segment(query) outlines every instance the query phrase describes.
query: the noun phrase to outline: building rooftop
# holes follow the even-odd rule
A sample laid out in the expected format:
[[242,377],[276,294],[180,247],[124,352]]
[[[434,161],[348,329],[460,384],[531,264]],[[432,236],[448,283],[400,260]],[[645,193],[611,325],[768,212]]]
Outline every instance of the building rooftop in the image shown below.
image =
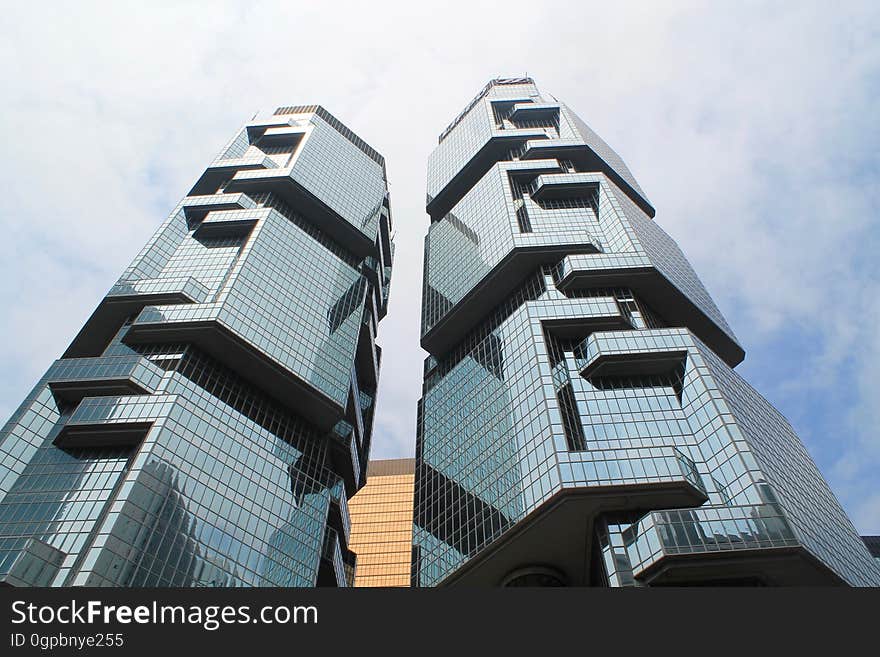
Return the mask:
[[415,470],[415,458],[402,458],[397,459],[373,460],[369,461],[367,469],[367,476],[384,476],[393,475],[414,474]]

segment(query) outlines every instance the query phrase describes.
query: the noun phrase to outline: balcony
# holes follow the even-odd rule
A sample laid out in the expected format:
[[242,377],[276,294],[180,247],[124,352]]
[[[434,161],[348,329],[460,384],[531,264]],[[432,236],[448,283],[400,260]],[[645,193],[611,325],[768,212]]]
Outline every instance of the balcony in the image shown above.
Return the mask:
[[604,159],[583,140],[570,138],[561,138],[557,139],[535,139],[527,141],[522,151],[521,160],[555,158],[571,161],[578,171],[592,173],[599,172],[603,173],[619,188],[641,209],[652,219],[657,213],[647,200],[634,188]]
[[294,178],[293,169],[289,168],[238,171],[225,187],[226,192],[237,192],[254,194],[264,192],[272,193],[295,209],[302,218],[311,223],[358,257],[376,256],[377,246],[372,239],[314,195]]
[[559,103],[540,103],[528,102],[514,104],[508,117],[512,121],[516,122],[520,121],[550,119],[558,116],[560,111],[560,107]]
[[581,467],[561,462],[562,482],[527,515],[441,582],[441,586],[497,586],[512,573],[537,565],[548,566],[563,574],[568,585],[590,585],[593,525],[600,514],[611,513],[643,514],[653,509],[698,507],[709,499],[694,462],[673,445],[642,450],[626,449],[570,453],[572,460],[580,460]]
[[132,447],[141,443],[157,419],[168,415],[177,400],[177,395],[152,395],[148,397],[136,396],[87,397],[80,401],[53,442],[57,446],[61,448],[94,447]]
[[606,336],[594,334],[589,336],[575,348],[577,367],[581,376],[588,379],[597,376],[646,376],[669,373],[682,364],[688,354],[687,343],[681,340],[675,340],[673,336],[666,340],[656,338],[656,333],[641,334],[620,336],[621,340],[629,340],[633,345],[629,347],[623,347],[614,342],[612,347]]
[[203,303],[207,298],[209,291],[200,281],[191,277],[174,277],[125,281],[117,282],[106,295],[106,299],[115,303],[121,303],[129,300],[146,303],[162,303],[168,298],[169,302],[190,303]]
[[202,220],[208,212],[218,210],[254,209],[256,205],[254,201],[243,193],[223,193],[206,195],[188,196],[182,201],[182,208],[188,221],[194,223]]
[[443,315],[422,334],[421,347],[435,356],[441,356],[454,346],[462,337],[485,317],[487,311],[502,302],[520,285],[527,276],[532,274],[542,265],[555,264],[570,253],[593,254],[601,251],[597,240],[580,238],[572,244],[568,235],[547,235],[536,233],[513,235],[514,247],[459,300]]
[[85,397],[118,396],[155,393],[164,375],[164,371],[145,358],[138,355],[89,358],[76,358],[57,360],[48,374],[48,384],[56,400],[69,404],[78,403]]
[[578,198],[593,198],[597,193],[599,187],[594,174],[564,173],[552,175],[540,175],[536,177],[531,186],[531,196],[534,200],[539,201]]
[[825,585],[840,585],[842,581],[803,547],[781,509],[773,504],[653,512],[632,525],[624,534],[625,551],[636,580],[648,585],[686,585],[691,582],[729,582],[744,581],[779,586],[800,584]]
[[441,218],[447,214],[473,185],[478,181],[497,163],[509,159],[510,150],[523,144],[549,140],[547,129],[541,128],[524,128],[522,129],[495,129],[487,140],[474,154],[428,201],[426,211],[431,215],[432,221]]
[[257,141],[260,146],[272,147],[285,146],[291,146],[295,148],[297,144],[301,141],[307,131],[306,127],[286,125],[288,126],[281,126],[267,127]]
[[644,253],[597,255],[568,254],[563,258],[556,281],[557,288],[564,291],[588,288],[626,286],[650,307],[662,309],[662,318],[667,325],[687,327],[733,368],[744,359],[745,353],[741,346],[686,295],[659,271]]
[[164,278],[129,280],[121,280],[113,286],[64,353],[62,358],[96,357],[100,355],[128,318],[141,311],[144,307],[154,304],[200,304],[206,301],[210,291],[194,277],[170,277]]
[[277,116],[273,116],[263,119],[257,119],[249,122],[245,127],[247,131],[249,140],[253,143],[268,129],[273,128],[286,128],[293,125],[295,119],[283,119]]
[[557,159],[543,159],[539,160],[521,160],[505,163],[504,167],[510,177],[520,176],[527,177],[550,173],[558,173],[562,171],[560,164]]
[[215,192],[223,182],[229,179],[239,170],[262,169],[278,168],[278,164],[268,156],[260,155],[247,157],[229,158],[219,158],[209,165],[189,192],[189,197],[210,195]]
[[195,229],[193,236],[197,239],[207,238],[240,237],[246,236],[258,221],[266,218],[271,210],[270,208],[259,208],[252,210],[215,210],[208,213]]
[[257,347],[242,335],[229,328],[221,319],[223,304],[146,306],[136,317],[123,339],[126,344],[145,344],[187,342],[194,344],[206,353],[237,372],[243,377],[313,423],[320,429],[328,431],[343,414],[344,410],[340,404],[273,355]]

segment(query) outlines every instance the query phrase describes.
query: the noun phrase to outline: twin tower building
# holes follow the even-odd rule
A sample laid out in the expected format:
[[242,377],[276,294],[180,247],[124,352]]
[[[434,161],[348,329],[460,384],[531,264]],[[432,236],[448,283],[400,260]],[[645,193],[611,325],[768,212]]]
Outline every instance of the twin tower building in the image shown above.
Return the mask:
[[[417,417],[411,572],[413,586],[637,586],[711,584],[878,586],[880,571],[794,431],[779,412],[734,371],[745,352],[679,248],[653,219],[655,210],[622,159],[568,107],[541,93],[530,78],[491,80],[445,130],[429,160],[421,344],[427,354]],[[100,303],[59,360],[55,361],[0,432],[0,584],[25,586],[350,586],[357,570],[347,501],[365,484],[382,354],[375,335],[387,310],[394,246],[384,158],[321,106],[289,106],[245,125],[208,167]]]

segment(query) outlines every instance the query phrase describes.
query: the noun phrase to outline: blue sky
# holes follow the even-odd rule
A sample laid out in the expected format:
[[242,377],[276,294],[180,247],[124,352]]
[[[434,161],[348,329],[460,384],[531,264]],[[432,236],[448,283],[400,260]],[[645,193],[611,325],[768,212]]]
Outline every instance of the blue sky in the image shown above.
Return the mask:
[[390,312],[381,329],[384,357],[374,456],[410,455],[422,372],[418,335],[426,160],[438,134],[491,76],[530,74],[542,89],[565,101],[623,156],[657,209],[656,220],[680,243],[748,352],[739,371],[788,416],[862,533],[880,533],[880,257],[880,184],[880,4],[807,2],[521,3],[334,3],[334,10],[289,1],[275,2],[151,3],[14,4],[4,8],[0,47],[4,67],[0,215],[6,240],[0,268],[0,415],[7,418],[53,359],[58,356],[132,257],[242,122],[283,104],[323,104],[387,157],[397,246]]

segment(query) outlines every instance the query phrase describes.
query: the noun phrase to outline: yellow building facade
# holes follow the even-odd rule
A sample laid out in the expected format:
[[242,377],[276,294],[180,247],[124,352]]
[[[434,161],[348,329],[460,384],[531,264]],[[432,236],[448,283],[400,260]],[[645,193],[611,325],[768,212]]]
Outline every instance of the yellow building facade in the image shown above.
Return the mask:
[[372,461],[368,464],[367,484],[348,502],[352,526],[349,548],[358,555],[355,582],[355,587],[409,587],[410,581],[415,459],[389,459]]

